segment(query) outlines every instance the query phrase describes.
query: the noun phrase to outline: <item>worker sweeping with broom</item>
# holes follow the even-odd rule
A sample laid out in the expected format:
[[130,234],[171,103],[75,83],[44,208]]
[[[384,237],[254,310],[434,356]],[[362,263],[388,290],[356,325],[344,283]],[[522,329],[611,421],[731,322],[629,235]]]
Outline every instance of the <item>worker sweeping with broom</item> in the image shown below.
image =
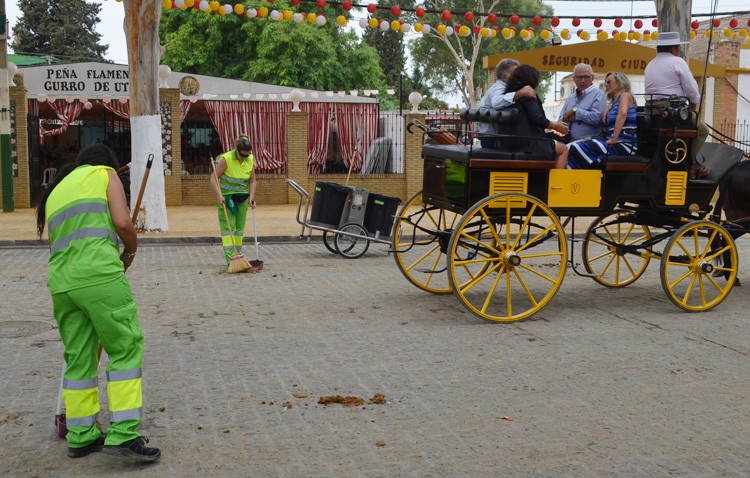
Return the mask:
[[[65,369],[62,393],[66,408],[68,457],[79,458],[98,451],[148,462],[159,459],[160,449],[146,446],[149,440],[136,432],[143,415],[141,379],[142,372],[143,338],[130,285],[124,273],[131,266],[137,251],[137,235],[129,216],[124,189],[116,173],[118,163],[114,153],[105,145],[95,144],[80,151],[75,164],[59,172],[43,194],[37,212],[37,228],[40,239],[47,224],[51,255],[49,260],[47,285],[51,293],[55,317],[64,347]],[[96,425],[100,409],[98,397],[98,349],[100,342],[110,359],[107,369],[107,385],[111,426],[104,437]],[[120,253],[118,237],[125,247]]]
[[253,268],[241,253],[248,205],[254,209],[256,206],[254,198],[257,185],[254,169],[254,158],[252,154],[252,145],[246,135],[242,135],[236,140],[234,149],[219,156],[210,180],[213,189],[216,195],[220,229],[222,238],[222,243],[229,272],[243,272]]

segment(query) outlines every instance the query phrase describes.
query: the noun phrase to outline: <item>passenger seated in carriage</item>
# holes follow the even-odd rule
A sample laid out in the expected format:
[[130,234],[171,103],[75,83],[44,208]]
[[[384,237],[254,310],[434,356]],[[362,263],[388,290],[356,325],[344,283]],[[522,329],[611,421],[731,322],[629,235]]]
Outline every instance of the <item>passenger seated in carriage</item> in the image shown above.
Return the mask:
[[[540,99],[536,96],[532,98],[523,97],[516,100],[514,107],[519,113],[518,121],[514,125],[512,133],[516,136],[536,137],[546,139],[546,141],[537,141],[527,138],[498,138],[498,142],[507,142],[509,147],[514,148],[522,147],[526,151],[538,156],[545,157],[550,155],[554,148],[555,162],[555,168],[565,168],[568,154],[568,150],[564,143],[550,138],[545,129],[554,130],[564,135],[568,133],[569,129],[566,123],[559,121],[550,121],[546,116]],[[537,88],[539,81],[539,72],[534,67],[527,65],[521,65],[516,69],[508,80],[506,89],[507,93],[518,91],[527,86]]]
[[620,156],[635,155],[637,151],[637,131],[636,102],[630,90],[630,83],[626,75],[621,72],[608,72],[605,77],[605,90],[610,106],[604,111],[603,122],[605,126],[605,136],[588,140],[576,141],[568,144],[569,152],[566,166],[570,169],[597,169],[605,155]]

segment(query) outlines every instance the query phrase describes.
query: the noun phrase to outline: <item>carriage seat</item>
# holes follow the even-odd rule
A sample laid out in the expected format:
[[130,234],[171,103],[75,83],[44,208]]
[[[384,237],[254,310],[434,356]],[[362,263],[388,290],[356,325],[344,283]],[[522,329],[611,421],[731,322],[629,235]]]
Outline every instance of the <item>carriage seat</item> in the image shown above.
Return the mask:
[[494,149],[477,147],[469,147],[461,145],[443,145],[428,143],[423,146],[423,157],[428,158],[446,159],[462,163],[468,163],[471,167],[497,169],[552,169],[555,161],[526,152],[511,152]]
[[462,108],[460,111],[460,117],[467,121],[476,121],[497,124],[508,124],[516,120],[518,116],[518,112],[516,109],[510,108],[499,110],[491,108],[481,107],[479,108]]

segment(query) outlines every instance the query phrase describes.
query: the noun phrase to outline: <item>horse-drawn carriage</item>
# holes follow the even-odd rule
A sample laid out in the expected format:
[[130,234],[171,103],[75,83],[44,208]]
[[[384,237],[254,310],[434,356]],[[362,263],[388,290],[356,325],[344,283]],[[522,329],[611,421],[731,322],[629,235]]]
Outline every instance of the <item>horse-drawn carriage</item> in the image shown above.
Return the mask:
[[[737,250],[733,239],[747,231],[740,225],[726,222],[711,204],[718,187],[718,178],[690,179],[690,139],[696,135],[686,100],[676,98],[660,112],[638,111],[638,156],[604,157],[599,169],[579,170],[554,169],[553,157],[531,153],[530,143],[544,139],[520,138],[512,133],[498,135],[499,150],[427,141],[423,147],[424,168],[423,189],[407,200],[395,220],[391,244],[399,270],[413,285],[437,295],[454,292],[471,312],[490,321],[509,322],[527,318],[545,306],[559,289],[569,265],[576,274],[587,276],[606,287],[623,287],[639,279],[652,259],[660,261],[660,278],[665,294],[675,305],[687,311],[706,311],[722,302],[733,287],[737,273]],[[517,116],[509,110],[501,113],[472,109],[461,111],[466,121],[495,121],[511,128]],[[727,168],[728,159],[708,158],[717,171]],[[585,230],[575,227],[578,217],[595,217]],[[581,250],[583,270],[576,266],[576,244]]]

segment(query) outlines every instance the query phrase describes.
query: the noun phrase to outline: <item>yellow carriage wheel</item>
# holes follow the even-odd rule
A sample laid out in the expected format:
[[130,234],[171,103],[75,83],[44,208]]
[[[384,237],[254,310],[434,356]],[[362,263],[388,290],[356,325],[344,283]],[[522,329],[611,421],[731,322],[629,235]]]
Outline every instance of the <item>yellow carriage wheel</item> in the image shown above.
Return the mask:
[[409,198],[399,212],[395,221],[392,236],[392,249],[398,268],[409,281],[422,290],[437,294],[446,294],[451,292],[447,277],[445,253],[451,232],[460,215],[438,207],[423,204],[421,190]]
[[[723,301],[732,289],[737,275],[738,259],[736,246],[730,234],[720,225],[706,221],[694,221],[683,226],[672,235],[667,244],[661,260],[660,270],[662,286],[669,299],[680,308],[694,312],[709,310]],[[717,270],[728,274],[726,280],[722,277],[713,277],[713,272]],[[725,263],[723,259],[728,256],[730,263]]]
[[648,227],[627,222],[628,217],[633,213],[625,210],[616,210],[609,214],[598,217],[589,227],[586,233],[583,246],[583,256],[585,268],[588,273],[596,275],[592,278],[598,283],[608,287],[624,287],[636,281],[645,271],[652,256],[651,247],[639,248],[634,247],[651,239],[651,234]]
[[471,207],[455,226],[448,249],[448,271],[449,283],[467,309],[484,319],[497,322],[512,322],[529,317],[547,304],[559,288],[563,280],[567,264],[567,245],[563,228],[555,213],[541,201],[529,195],[518,193],[501,193],[487,198]]

